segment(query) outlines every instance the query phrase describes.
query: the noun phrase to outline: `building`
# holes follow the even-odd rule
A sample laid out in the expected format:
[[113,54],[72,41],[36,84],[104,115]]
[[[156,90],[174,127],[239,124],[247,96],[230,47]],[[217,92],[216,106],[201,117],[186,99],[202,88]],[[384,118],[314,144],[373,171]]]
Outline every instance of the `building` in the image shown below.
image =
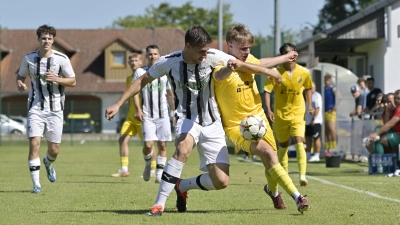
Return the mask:
[[316,61],[333,63],[339,65],[348,69],[360,77],[364,75],[370,75],[375,78],[375,84],[386,93],[400,89],[400,85],[396,82],[398,75],[396,67],[399,61],[400,43],[400,0],[381,0],[369,6],[363,11],[356,14],[340,22],[323,32],[317,34],[297,44],[299,55],[299,62],[306,63],[308,67],[312,67]]
[[[127,106],[122,107],[119,114],[111,121],[107,121],[104,116],[105,108],[114,103],[125,89],[125,78],[133,73],[127,62],[128,55],[133,52],[142,53],[143,65],[147,64],[144,53],[147,45],[154,44],[159,45],[161,56],[183,48],[184,44],[184,30],[173,28],[146,29],[116,29],[94,30],[57,30],[53,48],[69,56],[76,75],[77,85],[73,88],[66,88],[66,97],[64,117],[71,113],[91,113],[91,119],[95,121],[95,132],[111,133],[116,131],[116,122],[127,113]],[[37,49],[38,45],[36,30],[1,30],[0,55],[1,62],[0,66],[1,84],[0,88],[1,100],[0,112],[9,115],[27,115],[27,93],[18,92],[15,81],[19,67],[24,55]],[[26,84],[30,83],[28,77]]]

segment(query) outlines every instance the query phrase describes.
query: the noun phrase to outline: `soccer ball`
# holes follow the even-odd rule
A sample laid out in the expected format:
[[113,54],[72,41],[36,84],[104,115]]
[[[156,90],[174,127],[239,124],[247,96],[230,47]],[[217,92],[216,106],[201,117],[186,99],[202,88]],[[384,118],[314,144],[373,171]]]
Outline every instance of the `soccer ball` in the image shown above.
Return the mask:
[[255,115],[251,115],[246,117],[241,121],[240,126],[240,132],[243,138],[248,141],[255,142],[259,141],[262,137],[266,134],[267,128],[265,121],[259,116]]

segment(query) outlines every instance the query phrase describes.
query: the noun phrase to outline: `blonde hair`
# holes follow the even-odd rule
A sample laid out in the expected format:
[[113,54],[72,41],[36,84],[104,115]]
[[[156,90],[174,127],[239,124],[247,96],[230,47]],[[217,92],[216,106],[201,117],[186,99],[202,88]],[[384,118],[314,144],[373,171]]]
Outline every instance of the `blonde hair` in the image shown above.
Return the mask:
[[239,23],[238,23],[236,24],[235,24],[227,30],[226,37],[226,42],[240,42],[238,43],[248,42],[251,44],[255,43],[254,42],[254,38],[247,26],[243,24]]
[[135,52],[135,53],[130,54],[128,57],[129,61],[131,58],[137,58],[141,59],[141,54]]

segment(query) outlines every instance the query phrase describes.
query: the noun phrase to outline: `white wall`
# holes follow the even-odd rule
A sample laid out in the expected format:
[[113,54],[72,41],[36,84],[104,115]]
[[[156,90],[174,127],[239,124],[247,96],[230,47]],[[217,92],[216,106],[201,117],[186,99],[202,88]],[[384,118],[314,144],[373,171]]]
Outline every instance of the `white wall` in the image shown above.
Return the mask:
[[[368,61],[367,59],[368,67],[368,71],[364,74],[357,74],[357,76],[367,75],[371,75],[370,68],[371,64],[373,67],[373,71],[372,73],[374,77],[375,81],[375,86],[382,89],[384,91],[385,70],[384,65],[384,58],[386,45],[384,39],[380,39],[373,41],[355,48],[355,52],[364,52],[368,54]],[[353,70],[352,72],[356,73],[356,60],[363,57],[359,56],[354,56],[352,57],[348,57],[348,68]]]
[[400,39],[398,36],[397,28],[400,24],[400,0],[392,4],[391,21],[391,46],[386,47],[386,52],[384,56],[385,64],[384,63],[385,78],[383,83],[384,85],[384,93],[393,92],[396,90],[400,89],[400,81],[399,83],[400,73],[399,67],[400,65]]

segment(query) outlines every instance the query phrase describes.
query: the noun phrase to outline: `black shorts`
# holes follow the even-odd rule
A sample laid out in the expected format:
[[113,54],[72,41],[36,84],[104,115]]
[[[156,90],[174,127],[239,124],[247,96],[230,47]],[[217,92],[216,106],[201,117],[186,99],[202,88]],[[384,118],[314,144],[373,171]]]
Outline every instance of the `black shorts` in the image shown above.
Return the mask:
[[319,138],[321,133],[321,124],[314,124],[314,126],[308,125],[306,125],[305,134],[306,137],[311,137],[315,139]]

